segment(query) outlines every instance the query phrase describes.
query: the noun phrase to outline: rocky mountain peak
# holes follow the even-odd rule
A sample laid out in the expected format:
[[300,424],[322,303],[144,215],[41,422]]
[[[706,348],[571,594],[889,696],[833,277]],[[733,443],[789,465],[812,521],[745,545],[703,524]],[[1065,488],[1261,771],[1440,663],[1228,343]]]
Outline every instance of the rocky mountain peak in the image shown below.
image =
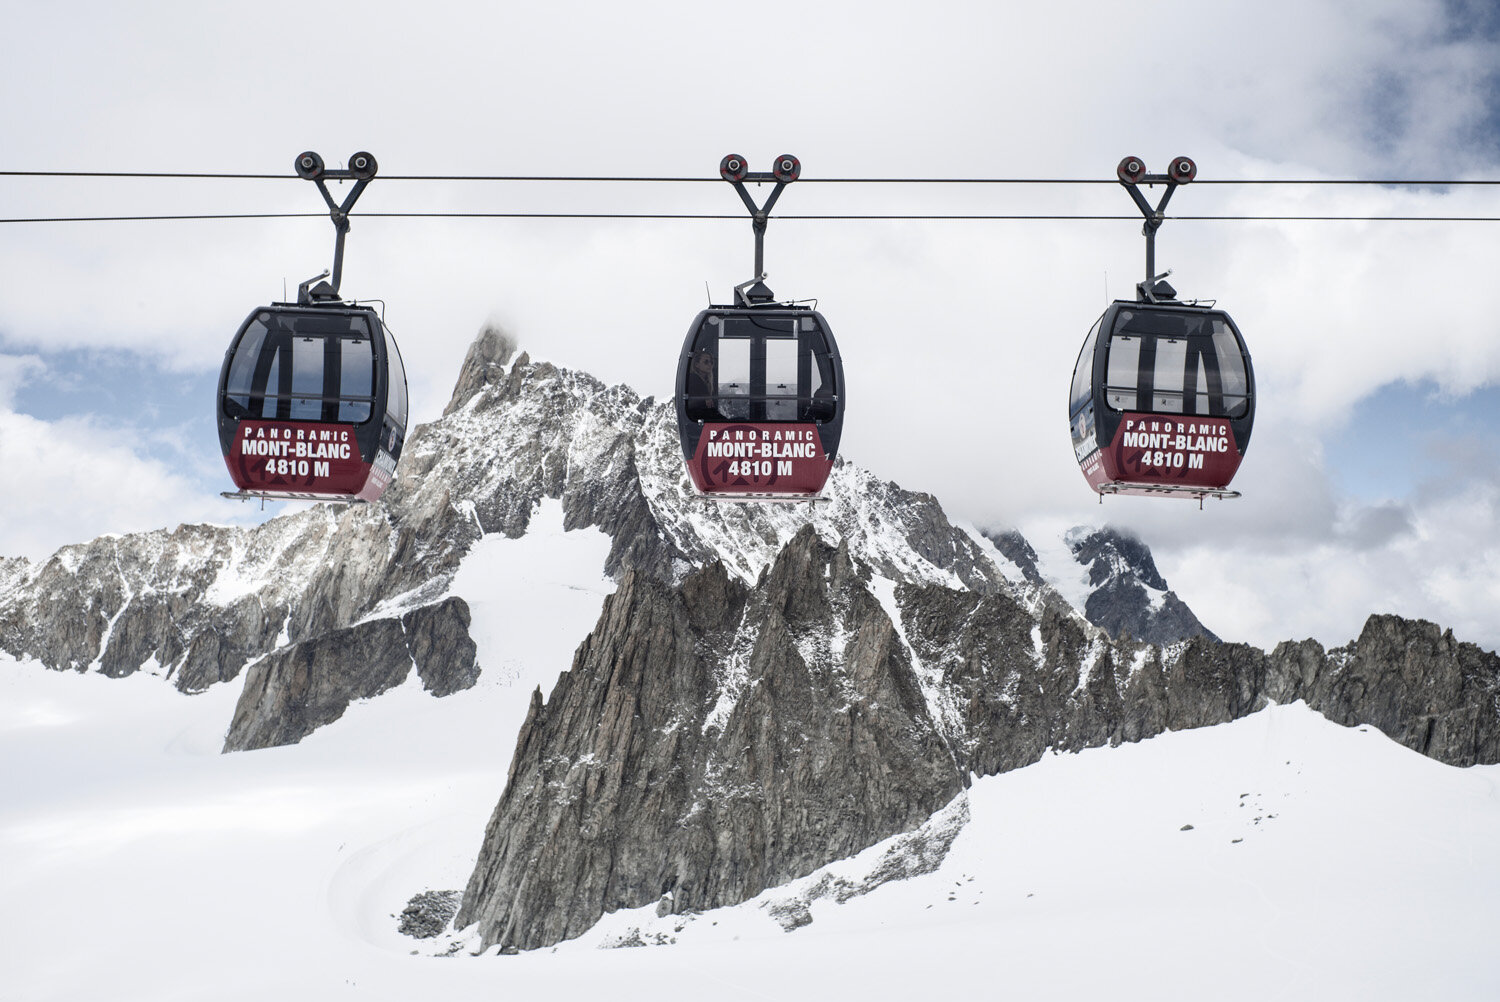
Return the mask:
[[1090,583],[1098,587],[1112,578],[1132,577],[1148,588],[1158,591],[1167,591],[1168,585],[1158,570],[1149,549],[1138,537],[1126,530],[1111,526],[1101,528],[1075,527],[1065,537],[1079,563],[1088,567]]
[[443,412],[445,417],[465,404],[475,395],[504,376],[505,368],[516,354],[517,347],[513,339],[496,325],[486,325],[471,345],[466,355],[449,402]]
[[690,573],[676,586],[628,570],[592,633],[545,703],[535,700],[518,742],[510,780],[492,819],[457,922],[478,922],[486,942],[528,949],[584,932],[607,910],[641,906],[669,893],[675,910],[694,910],[744,899],[926,820],[964,788],[963,776],[928,714],[925,697],[897,630],[846,547],[828,547],[810,527],[796,534],[753,589],[732,577],[718,561]]
[[1168,586],[1145,543],[1127,530],[1107,526],[1103,528],[1077,527],[1064,536],[1076,561],[1087,569],[1090,591],[1082,609],[1087,619],[1116,638],[1127,635],[1149,643],[1168,644],[1196,636],[1218,639]]

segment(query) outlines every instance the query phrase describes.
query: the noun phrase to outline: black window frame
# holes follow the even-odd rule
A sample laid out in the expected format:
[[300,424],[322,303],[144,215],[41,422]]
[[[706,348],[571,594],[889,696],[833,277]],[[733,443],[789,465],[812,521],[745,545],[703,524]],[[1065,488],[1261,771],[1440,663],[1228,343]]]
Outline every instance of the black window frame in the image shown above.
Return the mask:
[[[1121,309],[1115,319],[1101,363],[1099,395],[1111,411],[1239,420],[1250,412],[1249,365],[1241,342],[1227,316],[1221,313],[1195,313]],[[1134,338],[1140,340],[1135,365],[1136,383],[1132,385],[1111,383],[1109,362],[1117,339]],[[1157,355],[1161,343],[1184,342],[1182,380],[1170,388],[1157,387]],[[1226,332],[1235,349],[1241,393],[1226,393],[1223,366],[1229,355],[1220,352],[1226,341],[1219,335]],[[1153,319],[1158,325],[1168,320],[1182,323],[1181,332],[1152,329]],[[1157,408],[1157,397],[1176,397],[1178,409]],[[1129,396],[1135,403],[1125,407],[1112,397]],[[1207,396],[1207,413],[1199,413],[1198,399]],[[1205,386],[1199,386],[1199,371],[1203,373]],[[1146,318],[1131,325],[1138,313]]]
[[[689,377],[682,390],[686,416],[697,421],[746,421],[760,423],[824,423],[837,417],[840,388],[837,376],[836,353],[830,346],[831,339],[812,315],[755,315],[740,313],[725,313],[706,316],[692,342],[691,357],[706,353],[712,358],[711,394],[691,393],[693,362],[689,361]],[[797,392],[789,394],[767,392],[767,343],[796,340]],[[749,379],[746,393],[725,394],[719,381],[721,345],[725,342],[749,342]],[[797,405],[794,417],[771,417],[768,406],[793,402]]]
[[[381,361],[384,356],[370,317],[362,313],[319,313],[266,309],[251,317],[236,344],[227,369],[221,409],[232,420],[270,420],[294,423],[340,424],[355,427],[366,426],[381,415]],[[344,345],[347,341],[366,345],[370,366],[369,393],[342,393]],[[295,391],[297,356],[295,342],[322,341],[321,392]],[[342,321],[348,330],[297,330],[298,322]],[[292,413],[298,401],[319,403],[316,416]],[[355,421],[340,415],[346,405],[365,405],[364,415]],[[236,386],[236,375],[243,381],[247,374],[242,359],[250,359],[247,385]],[[270,415],[265,412],[269,401],[275,401]]]

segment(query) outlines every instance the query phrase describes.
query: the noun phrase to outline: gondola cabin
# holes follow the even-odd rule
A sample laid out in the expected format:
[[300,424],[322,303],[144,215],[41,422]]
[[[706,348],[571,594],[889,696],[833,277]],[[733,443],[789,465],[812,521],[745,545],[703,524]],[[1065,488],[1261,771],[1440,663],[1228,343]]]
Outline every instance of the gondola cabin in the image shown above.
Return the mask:
[[805,306],[777,304],[747,307],[711,307],[696,316],[684,342],[676,377],[676,401],[681,444],[694,487],[702,496],[730,500],[812,500],[820,497],[837,453],[844,411],[844,377],[838,351],[828,324],[818,312]]
[[1239,496],[1229,488],[1250,439],[1255,403],[1254,375],[1243,338],[1228,314],[1212,308],[1173,302],[1114,301],[1089,333],[1076,363],[1070,398],[1070,424],[1075,456],[1089,485],[1100,494],[1173,495],[1195,498]]
[[223,457],[241,496],[277,499],[374,501],[391,481],[405,437],[408,411],[407,384],[399,350],[374,309],[341,302],[311,305],[276,304],[254,310],[240,328],[226,354],[218,388],[218,427]]

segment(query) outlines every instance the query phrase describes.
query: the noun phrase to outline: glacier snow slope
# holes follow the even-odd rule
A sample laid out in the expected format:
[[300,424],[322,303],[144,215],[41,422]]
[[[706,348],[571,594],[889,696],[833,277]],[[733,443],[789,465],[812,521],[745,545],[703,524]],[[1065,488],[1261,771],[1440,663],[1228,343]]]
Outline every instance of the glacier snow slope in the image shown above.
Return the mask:
[[[1029,768],[977,781],[968,795],[969,820],[936,872],[881,885],[840,905],[827,896],[806,904],[812,923],[785,933],[777,908],[819,882],[820,873],[737,906],[690,917],[656,917],[650,908],[609,916],[580,940],[525,956],[430,956],[463,936],[416,942],[397,933],[395,916],[415,892],[463,887],[501,787],[532,688],[548,690],[614,585],[600,574],[609,543],[597,530],[561,531],[561,507],[545,501],[525,538],[486,537],[468,556],[451,586],[471,604],[483,675],[474,689],[435,701],[415,682],[359,706],[295,746],[218,755],[238,685],[187,698],[144,672],[120,681],[0,660],[0,999],[60,999],[615,998],[907,998],[945,992],[977,997],[1170,999],[1500,997],[1494,904],[1500,888],[1500,765],[1455,770],[1398,747],[1373,729],[1337,727],[1300,705],[1273,708],[1229,724],[1076,755],[1049,756]],[[826,871],[858,884],[890,848],[879,845]],[[635,949],[596,949],[621,942],[667,943]]]

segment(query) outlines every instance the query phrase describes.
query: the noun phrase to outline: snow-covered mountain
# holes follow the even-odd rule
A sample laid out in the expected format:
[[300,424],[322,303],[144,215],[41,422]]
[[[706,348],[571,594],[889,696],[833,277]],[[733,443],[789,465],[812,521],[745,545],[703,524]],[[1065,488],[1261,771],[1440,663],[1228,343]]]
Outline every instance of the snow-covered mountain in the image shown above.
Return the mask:
[[[907,491],[845,461],[835,467],[827,501],[813,508],[696,501],[683,471],[670,406],[515,352],[501,333],[487,329],[472,347],[443,418],[411,433],[396,481],[377,505],[313,508],[248,530],[190,526],[69,546],[42,564],[0,562],[0,651],[59,670],[162,674],[186,693],[236,692],[222,749],[235,752],[296,743],[345,715],[351,704],[397,690],[448,696],[509,672],[506,652],[553,643],[546,670],[514,673],[536,689],[518,717],[499,720],[508,776],[469,872],[456,920],[483,946],[535,948],[583,933],[607,913],[653,905],[671,915],[736,904],[931,821],[980,778],[1031,765],[1049,750],[1079,750],[1234,720],[1269,704],[1303,700],[1339,724],[1370,723],[1408,747],[1453,764],[1500,761],[1500,660],[1427,624],[1373,616],[1358,640],[1332,652],[1309,640],[1266,651],[1216,641],[1167,587],[1141,542],[1107,528],[1040,540],[953,524],[933,496]],[[495,540],[525,540],[554,511],[562,530],[597,532],[605,547],[597,571],[611,586],[582,592],[583,613],[537,608],[518,621],[482,585]]]
[[1092,528],[1079,526],[1058,535],[1036,539],[1037,547],[1017,530],[989,530],[985,534],[1001,554],[1018,568],[1028,583],[1050,585],[1091,622],[1116,639],[1125,636],[1157,645],[1170,644],[1200,635],[1218,639],[1169,588],[1145,543],[1127,531],[1114,527]]

